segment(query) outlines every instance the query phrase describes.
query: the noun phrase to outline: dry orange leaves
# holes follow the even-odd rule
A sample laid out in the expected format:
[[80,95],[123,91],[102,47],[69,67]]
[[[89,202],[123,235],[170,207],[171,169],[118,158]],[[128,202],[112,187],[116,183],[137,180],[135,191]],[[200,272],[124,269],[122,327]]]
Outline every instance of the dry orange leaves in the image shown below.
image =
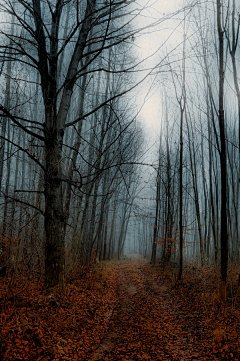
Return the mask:
[[2,361],[21,360],[53,361],[74,360],[97,361],[124,360],[183,360],[240,360],[240,353],[239,329],[240,325],[240,306],[235,297],[237,291],[235,277],[236,269],[230,266],[228,296],[226,304],[221,304],[218,300],[218,270],[212,267],[185,266],[182,282],[175,284],[176,268],[169,265],[164,270],[158,266],[153,268],[145,260],[135,260],[131,262],[126,260],[121,262],[111,262],[95,266],[82,279],[76,279],[68,285],[64,297],[53,294],[47,296],[43,293],[41,284],[18,277],[14,290],[9,290],[7,277],[1,285],[0,292],[1,318],[0,353]]
[[67,286],[66,294],[60,297],[56,295],[46,296],[42,291],[42,286],[36,282],[32,281],[28,281],[26,288],[26,279],[18,278],[15,288],[11,292],[7,290],[8,280],[6,279],[4,284],[1,284],[0,295],[1,314],[0,321],[1,330],[0,341],[0,350],[1,360],[11,361],[12,360],[83,360],[91,351],[100,340],[101,336],[105,333],[108,320],[108,310],[113,307],[116,301],[115,286],[115,276],[114,272],[107,273],[106,269],[98,267],[87,274],[81,281],[76,280]]

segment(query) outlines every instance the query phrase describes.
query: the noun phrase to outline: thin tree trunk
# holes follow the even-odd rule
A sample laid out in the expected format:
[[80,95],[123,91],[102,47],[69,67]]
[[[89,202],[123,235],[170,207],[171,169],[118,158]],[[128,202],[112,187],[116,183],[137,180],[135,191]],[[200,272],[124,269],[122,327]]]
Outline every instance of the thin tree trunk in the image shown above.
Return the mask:
[[221,148],[220,154],[221,176],[221,272],[220,295],[220,300],[226,300],[226,286],[227,278],[228,256],[228,242],[227,219],[227,171],[226,156],[225,133],[224,104],[223,105],[224,100],[224,30],[221,23],[222,15],[222,10],[221,12],[222,5],[220,0],[217,0],[217,22],[218,28],[219,50],[219,117],[218,115],[219,123],[220,134]]
[[[193,144],[191,148],[190,135],[190,133],[187,114],[186,116],[186,121],[188,133],[188,138],[189,152],[191,168],[193,185],[194,195],[194,200],[197,218],[199,236],[200,244],[200,249],[201,263],[203,266],[204,260],[203,241],[202,236],[201,221],[200,214],[200,210],[198,192],[197,178],[196,171],[197,173],[196,167],[195,150],[194,146],[193,131],[192,132],[192,142]],[[192,149],[193,146],[193,151]]]
[[158,215],[159,211],[160,193],[160,152],[159,150],[159,164],[157,176],[156,193],[156,202],[154,227],[153,238],[152,249],[151,260],[151,264],[155,265],[156,259],[157,240],[158,234]]

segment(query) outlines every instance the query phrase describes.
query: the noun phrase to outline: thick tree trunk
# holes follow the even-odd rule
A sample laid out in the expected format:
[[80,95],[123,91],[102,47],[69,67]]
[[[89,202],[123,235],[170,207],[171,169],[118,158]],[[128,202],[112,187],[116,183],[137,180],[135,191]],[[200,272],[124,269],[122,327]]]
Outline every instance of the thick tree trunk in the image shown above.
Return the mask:
[[46,136],[47,139],[45,147],[46,159],[45,187],[45,236],[46,241],[45,248],[45,286],[46,290],[49,290],[58,285],[61,291],[65,289],[65,255],[64,232],[64,219],[62,194],[61,171],[61,162],[62,144],[63,132],[58,132],[52,129]]

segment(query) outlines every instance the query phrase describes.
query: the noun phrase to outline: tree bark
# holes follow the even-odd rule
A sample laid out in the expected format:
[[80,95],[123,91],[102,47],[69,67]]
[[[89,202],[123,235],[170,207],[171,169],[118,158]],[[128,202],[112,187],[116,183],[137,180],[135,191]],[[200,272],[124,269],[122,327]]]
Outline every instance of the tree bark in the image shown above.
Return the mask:
[[64,219],[62,193],[61,170],[61,159],[62,147],[63,133],[59,132],[55,129],[51,129],[51,131],[46,135],[47,139],[45,147],[46,159],[45,186],[45,230],[46,234],[45,253],[45,289],[51,289],[55,286],[59,286],[60,290],[65,290],[65,255],[64,232]]

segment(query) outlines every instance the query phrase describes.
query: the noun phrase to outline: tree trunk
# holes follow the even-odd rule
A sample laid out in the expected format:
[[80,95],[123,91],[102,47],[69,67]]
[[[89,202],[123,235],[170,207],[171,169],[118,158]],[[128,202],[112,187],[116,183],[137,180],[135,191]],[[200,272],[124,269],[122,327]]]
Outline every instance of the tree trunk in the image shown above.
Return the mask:
[[46,235],[45,252],[45,286],[46,290],[52,289],[54,287],[58,285],[61,291],[65,289],[65,255],[64,232],[64,219],[62,194],[61,171],[61,158],[62,148],[63,132],[59,132],[55,129],[50,129],[50,134],[46,134],[47,140],[45,146],[46,161],[45,184],[45,231]]
[[222,14],[221,9],[222,5],[220,0],[217,0],[217,21],[218,27],[219,49],[219,117],[218,115],[219,123],[220,134],[221,148],[220,154],[221,176],[221,272],[220,295],[220,300],[226,300],[226,286],[227,278],[228,256],[228,241],[227,218],[227,171],[226,156],[225,133],[225,129],[224,108],[223,104],[224,98],[224,31],[221,24]]
[[[195,155],[194,136],[193,131],[191,128],[192,132],[192,148],[191,146],[190,137],[190,133],[188,121],[188,117],[186,115],[186,121],[188,133],[188,140],[189,152],[191,168],[192,177],[194,194],[194,200],[197,218],[199,237],[200,245],[200,249],[201,263],[203,265],[204,261],[204,257],[203,242],[202,235],[201,222],[200,209],[198,191],[197,175],[196,162]],[[189,115],[189,119],[190,121],[190,117]],[[191,127],[192,128],[192,124]]]
[[[156,200],[156,210],[155,214],[154,231],[153,236],[152,251],[151,260],[151,264],[155,265],[156,259],[157,240],[158,232],[158,220],[159,204],[160,198],[159,200],[160,186],[160,179],[159,175],[160,169],[160,163],[159,165],[157,177],[157,181]],[[160,162],[160,151],[159,153],[159,164]]]

